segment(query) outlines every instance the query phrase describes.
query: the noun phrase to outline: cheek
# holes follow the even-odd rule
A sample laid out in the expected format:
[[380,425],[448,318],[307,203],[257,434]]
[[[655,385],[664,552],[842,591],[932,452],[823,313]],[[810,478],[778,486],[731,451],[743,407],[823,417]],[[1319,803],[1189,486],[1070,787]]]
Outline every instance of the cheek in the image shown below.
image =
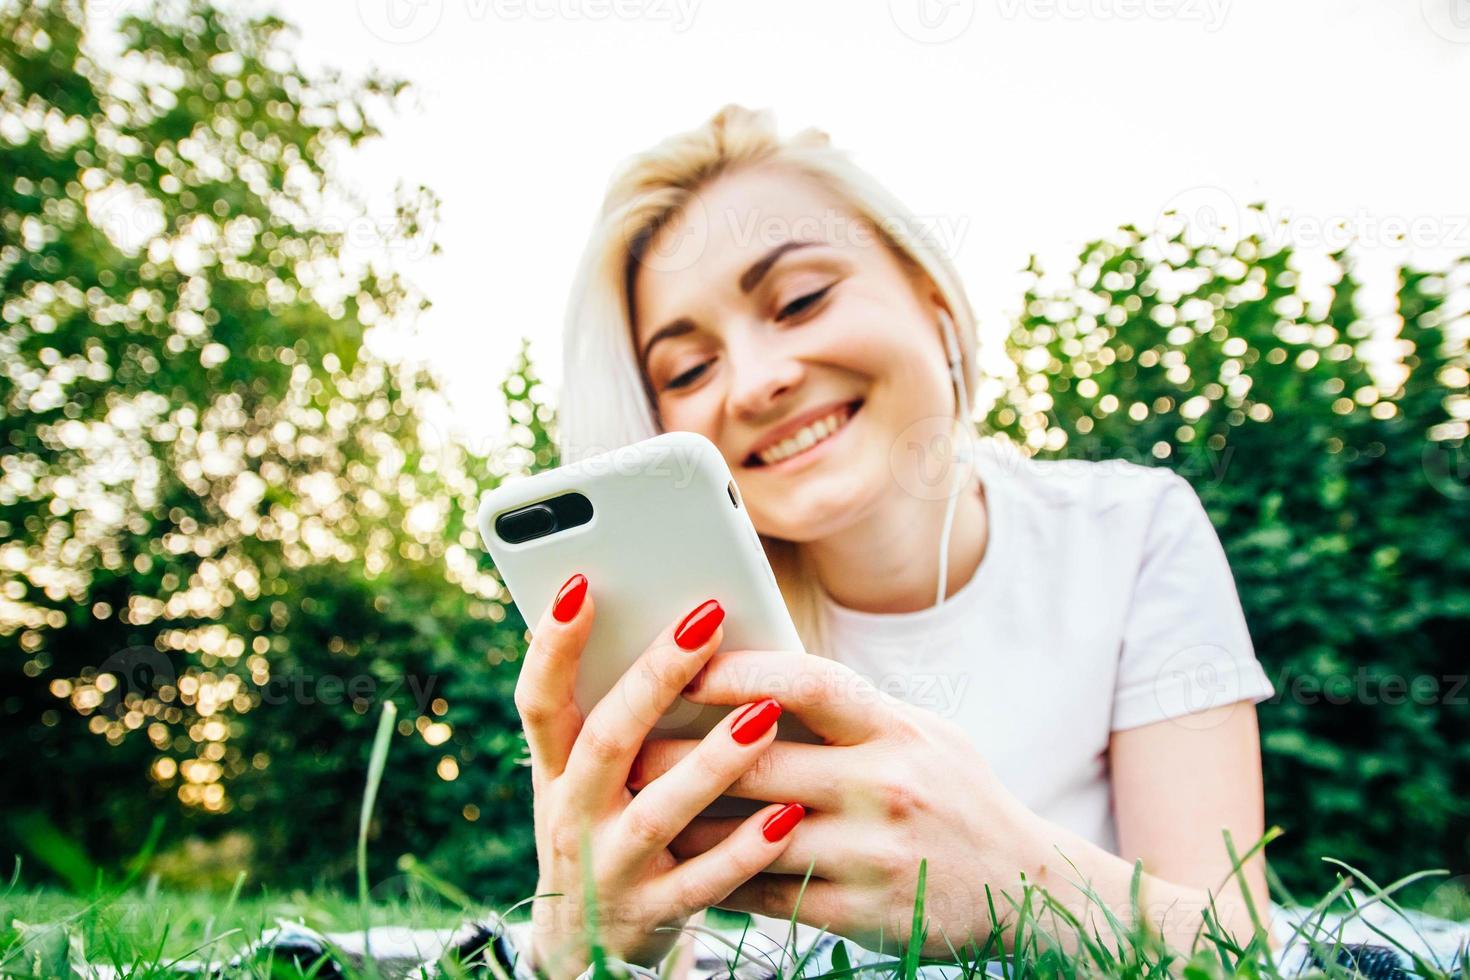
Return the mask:
[[863,296],[848,296],[838,307],[825,314],[820,328],[819,355],[823,360],[873,376],[885,373],[893,357],[903,355],[903,336],[897,325],[901,322],[882,304],[867,302]]
[[[844,360],[855,370],[870,377],[873,389],[866,409],[873,409],[871,422],[900,428],[917,418],[952,412],[951,382],[947,366],[938,352],[925,345],[928,338],[918,332],[923,328],[915,323],[910,329],[898,330],[890,322],[880,330],[854,331],[843,353]],[[912,321],[898,321],[907,325]]]
[[[683,398],[660,398],[657,403],[658,417],[662,431],[683,431],[694,432],[706,437],[717,446],[722,446],[722,426],[721,422],[722,396],[709,384]],[[738,466],[738,461],[727,459],[727,463],[733,471]]]
[[899,388],[904,398],[911,400],[915,397],[927,399],[925,389],[933,386],[931,360],[933,353],[926,345],[923,322],[916,311],[885,296],[871,296],[855,293],[845,298],[841,307],[832,311],[828,330],[824,332],[822,347],[833,363],[847,367],[876,381]]

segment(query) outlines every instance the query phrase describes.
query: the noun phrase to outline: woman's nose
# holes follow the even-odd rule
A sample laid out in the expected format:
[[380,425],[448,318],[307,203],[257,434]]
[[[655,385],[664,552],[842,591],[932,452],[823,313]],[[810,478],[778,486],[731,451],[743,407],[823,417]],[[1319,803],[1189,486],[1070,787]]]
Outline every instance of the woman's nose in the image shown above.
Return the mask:
[[798,388],[806,372],[800,360],[768,349],[763,350],[753,349],[727,352],[731,369],[730,407],[733,414],[744,419],[758,419],[769,414],[772,408],[780,403],[785,395]]

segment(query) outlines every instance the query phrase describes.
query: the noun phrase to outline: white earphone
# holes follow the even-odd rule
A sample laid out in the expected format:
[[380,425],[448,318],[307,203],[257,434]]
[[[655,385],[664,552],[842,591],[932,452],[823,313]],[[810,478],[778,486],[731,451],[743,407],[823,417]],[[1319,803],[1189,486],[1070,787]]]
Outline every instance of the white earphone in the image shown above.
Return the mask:
[[[949,492],[939,545],[939,572],[934,606],[939,606],[945,599],[949,545],[955,509],[962,483],[968,472],[968,465],[973,459],[972,442],[966,438],[951,458],[955,468],[955,476]],[[958,404],[959,418],[967,425],[971,424],[969,397],[964,377],[963,362],[954,323],[948,311],[941,307],[939,313],[949,367],[954,383]]]

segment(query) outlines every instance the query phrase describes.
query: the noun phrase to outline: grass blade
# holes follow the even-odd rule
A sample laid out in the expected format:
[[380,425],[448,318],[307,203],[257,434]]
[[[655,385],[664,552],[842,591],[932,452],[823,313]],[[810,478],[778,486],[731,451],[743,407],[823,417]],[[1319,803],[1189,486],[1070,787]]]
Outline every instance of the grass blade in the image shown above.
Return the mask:
[[924,939],[923,931],[924,919],[924,896],[926,884],[927,858],[920,861],[910,935],[903,956],[903,975],[906,980],[914,980],[917,973],[920,953]]
[[360,814],[357,844],[357,869],[359,914],[363,933],[364,967],[369,976],[376,977],[377,973],[370,946],[370,912],[367,865],[367,836],[388,754],[396,720],[396,705],[391,701],[385,701],[370,755],[367,777]]

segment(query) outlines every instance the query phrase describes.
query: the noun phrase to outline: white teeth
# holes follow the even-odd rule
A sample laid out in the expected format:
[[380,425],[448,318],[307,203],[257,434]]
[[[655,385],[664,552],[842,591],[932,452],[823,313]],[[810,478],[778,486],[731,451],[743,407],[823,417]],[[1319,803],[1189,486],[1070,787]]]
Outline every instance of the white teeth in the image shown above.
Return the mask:
[[849,409],[845,406],[825,417],[806,426],[793,435],[757,454],[758,458],[764,463],[768,465],[777,463],[809,448],[836,433],[845,423],[849,416]]

